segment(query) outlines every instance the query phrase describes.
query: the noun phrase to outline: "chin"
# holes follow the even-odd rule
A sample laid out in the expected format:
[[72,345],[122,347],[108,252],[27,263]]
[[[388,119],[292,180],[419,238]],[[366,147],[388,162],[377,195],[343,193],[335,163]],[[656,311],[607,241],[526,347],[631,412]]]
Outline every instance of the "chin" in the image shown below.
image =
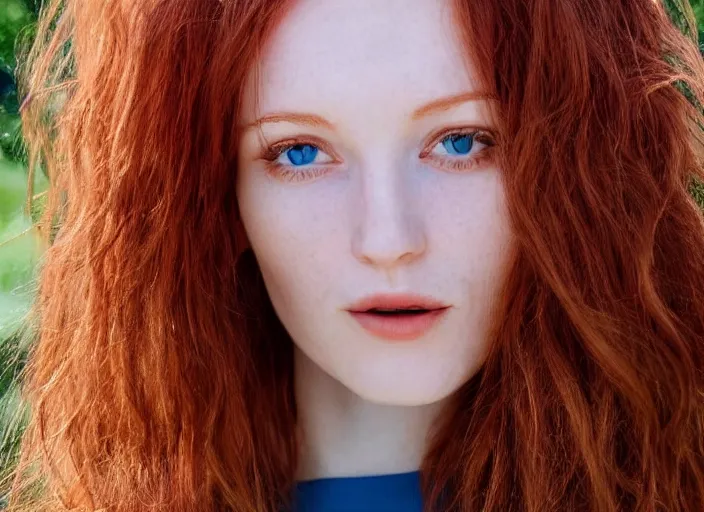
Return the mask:
[[408,387],[386,382],[366,382],[357,384],[355,383],[343,383],[351,391],[366,401],[380,405],[414,407],[430,405],[440,402],[452,395],[462,384],[462,381],[455,386],[449,387],[441,387],[435,386],[430,383],[425,386],[414,386],[410,390]]

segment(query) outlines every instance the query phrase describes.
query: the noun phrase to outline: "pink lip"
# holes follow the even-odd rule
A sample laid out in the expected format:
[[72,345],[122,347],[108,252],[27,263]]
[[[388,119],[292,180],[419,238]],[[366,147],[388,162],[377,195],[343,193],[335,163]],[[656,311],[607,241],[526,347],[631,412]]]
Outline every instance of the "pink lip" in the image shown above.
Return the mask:
[[[428,297],[406,294],[400,295],[384,294],[369,297],[355,303],[347,309],[354,319],[366,330],[373,335],[392,341],[405,341],[419,338],[432,328],[447,312],[450,306]],[[381,314],[370,311],[376,309],[411,309],[416,308],[426,310],[422,313],[406,314]]]

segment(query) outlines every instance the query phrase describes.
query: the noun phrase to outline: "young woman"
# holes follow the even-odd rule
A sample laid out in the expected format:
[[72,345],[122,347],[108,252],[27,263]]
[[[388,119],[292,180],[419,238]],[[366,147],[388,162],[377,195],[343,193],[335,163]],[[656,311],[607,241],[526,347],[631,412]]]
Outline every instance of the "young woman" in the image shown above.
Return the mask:
[[702,511],[704,505],[704,218],[688,191],[694,177],[702,179],[704,72],[695,44],[681,36],[658,1],[644,0],[246,0],[67,0],[47,5],[25,72],[24,126],[35,160],[46,167],[53,185],[45,219],[55,222],[39,277],[34,344],[23,388],[32,412],[9,510],[202,511]]

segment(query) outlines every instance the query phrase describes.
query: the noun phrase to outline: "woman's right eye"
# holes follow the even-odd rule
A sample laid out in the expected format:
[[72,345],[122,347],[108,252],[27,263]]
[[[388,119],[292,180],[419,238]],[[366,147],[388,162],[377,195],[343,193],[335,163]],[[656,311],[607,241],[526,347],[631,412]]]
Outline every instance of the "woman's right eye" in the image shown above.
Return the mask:
[[307,141],[298,141],[294,139],[277,143],[266,149],[263,156],[267,171],[272,175],[285,181],[303,181],[324,175],[331,170],[330,164],[336,164],[337,160],[322,150],[319,144]]
[[299,143],[287,146],[280,149],[279,155],[275,162],[279,165],[296,167],[300,167],[312,164],[325,164],[330,163],[334,160],[328,155],[322,151],[315,145],[307,143]]

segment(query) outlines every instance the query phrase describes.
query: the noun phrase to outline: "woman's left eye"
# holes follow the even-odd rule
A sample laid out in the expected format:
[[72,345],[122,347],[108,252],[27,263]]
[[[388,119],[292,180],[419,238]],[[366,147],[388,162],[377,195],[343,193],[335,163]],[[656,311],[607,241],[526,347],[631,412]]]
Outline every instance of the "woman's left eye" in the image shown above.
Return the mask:
[[470,153],[475,143],[475,133],[459,133],[457,134],[451,134],[445,137],[440,141],[436,145],[431,153],[445,155],[462,156]]
[[428,159],[440,168],[455,171],[467,171],[492,161],[496,143],[494,137],[490,132],[482,130],[468,131],[464,130],[447,133],[440,138],[436,138],[434,145],[421,153],[421,158]]

